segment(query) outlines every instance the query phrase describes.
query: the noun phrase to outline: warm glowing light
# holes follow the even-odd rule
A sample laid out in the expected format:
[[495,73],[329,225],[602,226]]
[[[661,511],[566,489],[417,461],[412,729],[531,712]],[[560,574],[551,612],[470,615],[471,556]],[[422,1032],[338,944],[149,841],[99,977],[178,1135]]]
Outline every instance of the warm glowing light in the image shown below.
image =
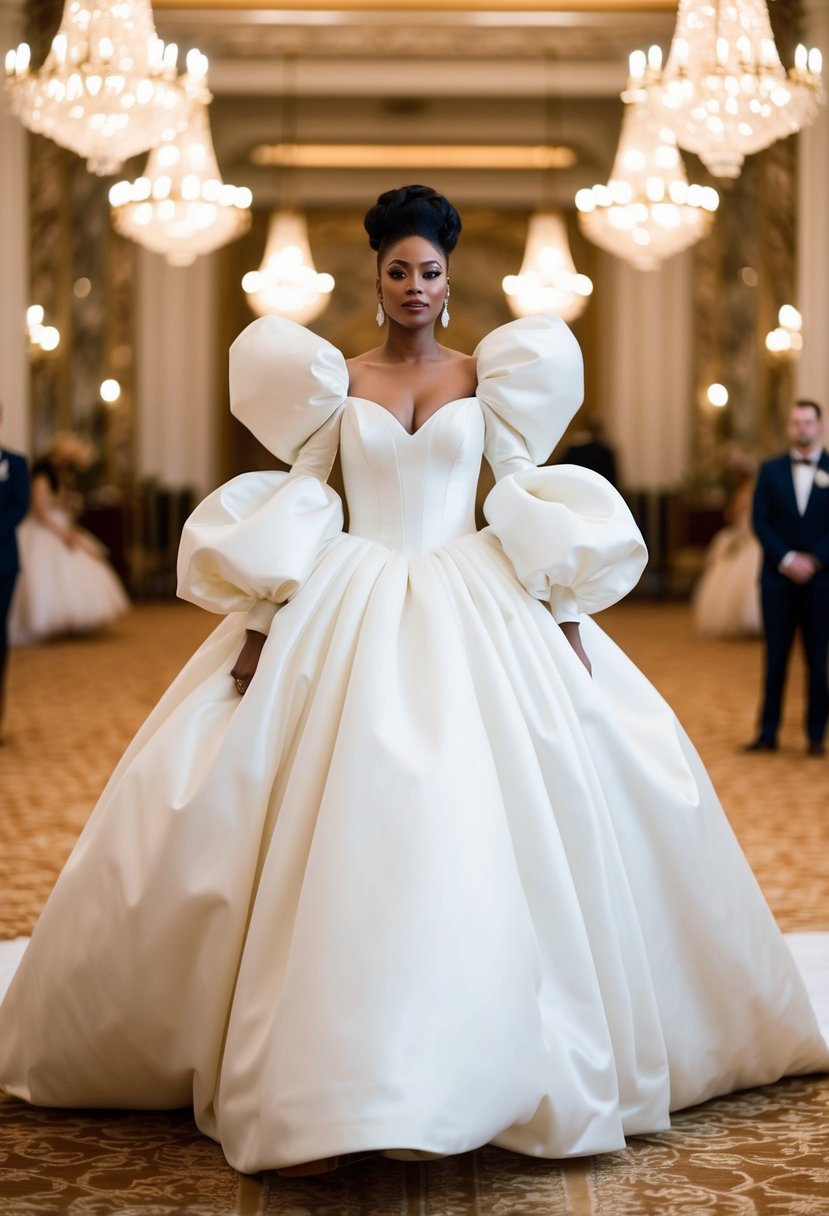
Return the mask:
[[802,316],[794,306],[786,304],[781,307],[778,314],[778,319],[781,326],[786,329],[793,332],[799,332],[802,328]]
[[56,349],[60,341],[60,335],[58,329],[53,326],[44,326],[40,328],[39,344],[43,350],[48,352]]
[[26,311],[26,325],[29,343],[30,352],[33,356],[42,353],[49,353],[57,349],[60,342],[60,333],[56,327],[44,324],[45,316],[45,311],[42,305],[30,305]]
[[767,334],[765,340],[765,346],[771,362],[797,359],[803,348],[802,325],[802,317],[800,313],[794,306],[786,304],[779,309],[778,316],[779,325]]
[[655,270],[662,261],[691,245],[705,235],[719,203],[718,193],[710,187],[690,186],[671,130],[655,117],[643,81],[646,75],[645,58],[643,53],[635,63],[638,74],[631,74],[627,89],[622,95],[625,107],[619,143],[609,183],[577,192],[575,200],[581,228],[590,240],[642,270]]
[[717,408],[724,408],[729,399],[729,394],[725,386],[719,383],[712,383],[707,390],[707,398],[710,404]]
[[103,381],[100,386],[100,395],[102,400],[108,404],[116,403],[121,395],[121,387],[118,381],[114,379],[108,378]]
[[573,167],[577,160],[576,152],[569,146],[501,144],[348,144],[281,143],[258,145],[251,151],[250,161],[257,166],[276,167],[347,169],[391,168],[415,170],[429,169],[530,170],[565,169]]
[[194,102],[190,119],[183,131],[151,152],[143,174],[132,182],[121,181],[114,184],[109,193],[113,222],[118,231],[148,249],[163,254],[172,265],[183,266],[241,236],[250,227],[252,194],[249,189],[224,184],[218,167],[210,129],[207,106],[209,95],[205,87],[202,97]]
[[279,211],[272,214],[262,263],[257,271],[247,272],[241,281],[250,305],[258,315],[277,314],[306,325],[326,308],[335,283],[330,274],[317,272],[313,263],[304,216],[293,211]]
[[145,151],[182,127],[186,121],[191,99],[200,89],[207,62],[197,51],[188,54],[186,74],[179,76],[176,69],[177,48],[164,45],[156,35],[150,0],[66,0],[59,28],[43,65],[35,71],[30,70],[31,51],[26,43],[5,55],[6,87],[12,111],[30,130],[48,137],[86,159],[90,170],[104,176],[115,172],[126,159]]
[[672,125],[679,145],[698,154],[712,174],[729,178],[738,177],[745,157],[812,123],[824,98],[820,51],[797,47],[794,66],[787,73],[780,61],[771,28],[766,0],[680,0],[675,32],[664,70],[650,65],[648,84],[650,96],[661,117]]
[[592,281],[585,275],[577,273],[570,250],[565,223],[562,216],[556,213],[539,213],[531,218],[524,257],[519,274],[506,276],[501,283],[512,311],[517,317],[538,313],[552,313],[560,316],[566,321],[572,321],[584,311],[593,288]]

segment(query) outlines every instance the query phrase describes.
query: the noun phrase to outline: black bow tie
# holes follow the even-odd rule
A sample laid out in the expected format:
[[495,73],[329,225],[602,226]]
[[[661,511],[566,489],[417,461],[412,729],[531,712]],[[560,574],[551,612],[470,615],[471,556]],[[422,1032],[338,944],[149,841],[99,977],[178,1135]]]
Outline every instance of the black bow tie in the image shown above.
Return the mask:
[[792,456],[791,458],[793,465],[812,465],[816,463],[809,458],[796,456]]

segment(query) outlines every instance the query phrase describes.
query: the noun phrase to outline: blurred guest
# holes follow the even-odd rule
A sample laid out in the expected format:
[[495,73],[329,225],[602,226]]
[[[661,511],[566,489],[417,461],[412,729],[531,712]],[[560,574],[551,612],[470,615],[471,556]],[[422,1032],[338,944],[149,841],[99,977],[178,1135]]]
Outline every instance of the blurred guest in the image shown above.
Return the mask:
[[603,437],[604,429],[602,421],[594,416],[589,416],[583,422],[582,429],[574,433],[569,444],[560,457],[558,463],[575,465],[589,469],[606,478],[613,486],[617,486],[617,468],[614,450]]
[[753,469],[745,457],[739,465],[734,461],[727,471],[735,486],[726,513],[727,524],[713,537],[706,553],[703,571],[692,596],[693,619],[698,632],[705,636],[727,638],[758,635],[762,632],[760,594],[758,582],[762,560],[762,550],[751,526],[751,508],[755,482]]
[[67,504],[71,500],[63,481],[69,472],[82,471],[92,458],[92,448],[79,436],[63,432],[55,438],[46,456],[32,466],[32,509],[18,531],[23,570],[12,601],[9,629],[11,645],[25,645],[61,634],[93,631],[113,620],[128,608],[129,601],[120,581],[108,563],[106,550],[97,539],[77,525]]
[[829,455],[823,447],[821,408],[816,402],[799,399],[791,409],[788,431],[791,447],[787,453],[762,464],[754,497],[753,522],[764,553],[761,581],[763,621],[766,644],[764,691],[759,736],[745,748],[749,751],[775,751],[789,657],[796,633],[800,632],[808,669],[806,723],[809,754],[818,756],[824,753],[824,737],[829,711],[829,678],[826,671],[829,652]]
[[[22,455],[0,446],[0,742],[2,742],[2,728],[5,704],[5,678],[8,643],[8,618],[11,601],[20,566],[16,531],[27,511],[29,503],[29,482],[26,461]],[[3,412],[0,404],[0,425]]]

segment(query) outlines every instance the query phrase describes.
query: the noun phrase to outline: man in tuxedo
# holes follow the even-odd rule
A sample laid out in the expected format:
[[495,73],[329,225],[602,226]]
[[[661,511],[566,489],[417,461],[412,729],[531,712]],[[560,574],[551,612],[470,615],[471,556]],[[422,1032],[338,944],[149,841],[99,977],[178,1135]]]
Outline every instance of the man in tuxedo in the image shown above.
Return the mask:
[[766,648],[765,681],[759,736],[747,746],[746,751],[775,751],[788,663],[796,632],[800,632],[808,669],[808,688],[806,722],[809,755],[822,756],[829,708],[829,675],[826,670],[829,656],[829,455],[823,447],[821,408],[814,401],[798,400],[792,408],[788,429],[791,451],[761,465],[753,503],[753,524],[765,554],[761,575],[761,591]]
[[[7,624],[13,591],[19,568],[19,560],[16,536],[16,528],[26,513],[29,503],[29,482],[27,466],[25,458],[0,446],[0,742],[2,742],[2,726],[5,703],[5,678],[8,642]],[[2,408],[0,404],[0,423],[2,423]]]

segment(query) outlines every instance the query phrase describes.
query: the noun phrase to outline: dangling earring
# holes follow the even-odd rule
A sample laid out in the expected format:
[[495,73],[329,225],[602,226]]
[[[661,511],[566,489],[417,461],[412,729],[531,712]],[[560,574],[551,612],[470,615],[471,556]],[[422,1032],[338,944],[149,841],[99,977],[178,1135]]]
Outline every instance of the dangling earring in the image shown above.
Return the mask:
[[444,328],[448,327],[450,320],[450,316],[448,308],[448,304],[449,294],[450,294],[448,284],[447,287],[447,293],[444,302],[443,308],[440,319],[442,327]]
[[376,315],[376,322],[378,327],[383,327],[385,320],[385,313],[383,305],[382,298],[379,298]]

